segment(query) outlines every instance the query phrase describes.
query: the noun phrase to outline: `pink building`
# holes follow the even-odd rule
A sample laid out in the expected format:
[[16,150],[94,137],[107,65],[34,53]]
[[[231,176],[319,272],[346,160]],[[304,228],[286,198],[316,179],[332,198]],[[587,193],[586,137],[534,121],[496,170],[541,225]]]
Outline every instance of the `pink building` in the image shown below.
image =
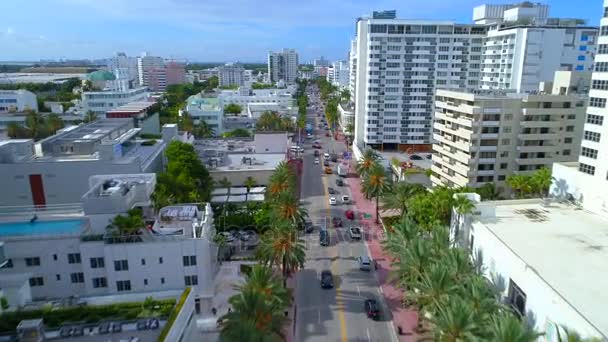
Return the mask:
[[185,68],[184,64],[176,62],[166,62],[166,81],[167,85],[185,83]]

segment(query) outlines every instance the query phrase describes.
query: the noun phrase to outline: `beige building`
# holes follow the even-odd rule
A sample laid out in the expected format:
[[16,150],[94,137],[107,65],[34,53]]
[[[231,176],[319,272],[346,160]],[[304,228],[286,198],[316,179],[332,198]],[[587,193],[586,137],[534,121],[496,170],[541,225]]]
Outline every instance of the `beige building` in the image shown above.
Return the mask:
[[541,84],[541,90],[531,93],[511,93],[507,91],[465,90],[437,90],[435,98],[435,113],[432,175],[431,180],[434,185],[461,186],[479,187],[485,183],[494,183],[499,190],[509,192],[505,184],[506,177],[512,174],[532,172],[543,167],[551,168],[554,162],[565,162],[577,160],[581,140],[586,108],[586,97],[584,93],[589,79],[589,73],[581,73],[572,77],[565,72],[556,73],[555,81]]

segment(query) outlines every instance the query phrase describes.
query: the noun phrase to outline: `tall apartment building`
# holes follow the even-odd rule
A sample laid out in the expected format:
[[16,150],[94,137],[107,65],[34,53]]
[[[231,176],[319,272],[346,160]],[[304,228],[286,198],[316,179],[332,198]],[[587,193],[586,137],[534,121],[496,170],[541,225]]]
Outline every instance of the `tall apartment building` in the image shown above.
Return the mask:
[[268,71],[271,82],[278,82],[282,80],[287,84],[294,83],[298,74],[298,55],[295,49],[284,49],[279,52],[269,52],[268,57]]
[[591,79],[588,105],[581,145],[580,155],[577,162],[571,163],[559,163],[554,165],[553,174],[555,181],[551,191],[554,195],[579,203],[585,209],[608,218],[608,109],[607,105],[608,99],[608,1],[605,0],[603,14],[600,20],[600,29],[593,73]]
[[384,147],[405,149],[409,148],[430,150],[434,86],[474,89],[478,87],[478,82],[482,44],[482,40],[487,31],[487,27],[482,25],[458,24],[446,21],[425,21],[396,19],[395,13],[379,12],[370,17],[359,18],[356,25],[356,56],[351,56],[351,64],[356,58],[355,122],[355,143],[360,146]]
[[30,110],[38,111],[38,107],[37,98],[36,94],[29,91],[22,89],[17,90],[0,90],[0,113],[17,112],[22,112],[29,109]]
[[166,84],[169,85],[178,84],[182,84],[186,82],[185,71],[185,67],[183,63],[175,62],[176,61],[171,61],[166,63]]
[[351,44],[349,52],[349,84],[348,86],[350,91],[351,97],[351,102],[356,103],[356,81],[357,59],[357,39],[351,40]]
[[241,64],[235,63],[229,63],[218,67],[219,82],[219,86],[242,86],[245,81],[245,70]]
[[116,55],[109,59],[108,64],[108,70],[116,75],[124,75],[128,81],[130,85],[130,87],[134,87],[136,83],[139,83],[138,68],[137,62],[137,58],[128,56],[123,52],[117,52]]
[[340,88],[348,88],[349,84],[350,77],[349,68],[349,61],[335,61],[327,70],[327,81]]
[[500,191],[506,190],[505,181],[508,175],[531,172],[543,167],[550,168],[554,162],[576,161],[582,135],[585,112],[587,84],[590,78],[590,72],[557,72],[553,84],[543,84],[546,91],[538,91],[530,93],[519,93],[495,90],[451,90],[437,89],[436,94],[434,132],[433,159],[431,182],[435,185],[478,187],[486,183],[494,183]]
[[140,85],[146,87],[152,91],[165,91],[167,84],[167,71],[165,63],[162,57],[156,57],[143,54],[142,56],[138,57],[137,62]]

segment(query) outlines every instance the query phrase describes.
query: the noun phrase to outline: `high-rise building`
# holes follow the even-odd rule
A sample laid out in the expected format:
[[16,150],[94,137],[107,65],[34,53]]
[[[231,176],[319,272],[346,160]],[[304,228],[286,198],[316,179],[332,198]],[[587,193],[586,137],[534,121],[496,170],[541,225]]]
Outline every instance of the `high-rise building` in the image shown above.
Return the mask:
[[582,133],[590,72],[556,72],[554,83],[547,85],[543,84],[547,89],[530,93],[519,93],[500,90],[449,90],[437,89],[435,99],[433,162],[431,180],[434,185],[445,185],[451,187],[479,187],[487,183],[493,183],[502,194],[506,193],[510,190],[505,185],[506,178],[513,174],[527,174],[543,167],[550,168],[554,162],[576,161]]
[[268,71],[271,82],[278,82],[282,80],[289,84],[295,82],[298,74],[298,55],[295,49],[284,49],[279,52],[269,52],[268,57]]
[[333,63],[327,70],[327,81],[340,88],[348,88],[349,84],[350,75],[349,70],[349,61],[338,61]]
[[131,87],[134,87],[139,81],[137,59],[134,57],[129,57],[123,52],[119,52],[108,61],[108,67],[109,71],[116,75],[123,77],[127,80]]
[[219,82],[219,86],[240,86],[244,84],[245,78],[244,73],[245,71],[242,65],[237,63],[229,63],[218,67]]
[[139,79],[140,85],[147,87],[153,91],[165,91],[167,84],[167,69],[162,57],[158,57],[150,56],[146,53],[145,53],[137,59]]
[[175,62],[176,61],[171,61],[166,63],[166,85],[178,84],[182,84],[186,82],[185,71],[185,67],[183,63]]
[[351,42],[351,46],[349,52],[349,88],[351,96],[351,101],[356,104],[356,98],[355,100],[356,92],[356,86],[357,54],[357,40],[352,38]]

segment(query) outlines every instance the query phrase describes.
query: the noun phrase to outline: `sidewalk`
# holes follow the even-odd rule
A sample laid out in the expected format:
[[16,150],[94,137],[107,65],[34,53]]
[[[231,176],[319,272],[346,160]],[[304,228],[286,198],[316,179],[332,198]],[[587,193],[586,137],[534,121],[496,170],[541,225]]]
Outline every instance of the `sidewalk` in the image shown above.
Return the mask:
[[417,312],[409,309],[403,308],[401,304],[403,297],[403,290],[396,287],[388,281],[388,275],[391,267],[390,262],[390,257],[383,251],[381,241],[377,239],[383,235],[383,229],[381,225],[375,223],[375,202],[366,199],[361,191],[360,179],[355,174],[350,174],[346,180],[350,187],[352,197],[356,206],[357,214],[367,213],[372,215],[372,219],[360,219],[361,225],[366,232],[369,239],[367,242],[372,259],[378,263],[377,275],[385,300],[393,315],[393,323],[396,333],[398,325],[402,327],[404,335],[398,337],[400,342],[412,342],[417,340],[419,336],[417,336],[414,330],[417,323]]

